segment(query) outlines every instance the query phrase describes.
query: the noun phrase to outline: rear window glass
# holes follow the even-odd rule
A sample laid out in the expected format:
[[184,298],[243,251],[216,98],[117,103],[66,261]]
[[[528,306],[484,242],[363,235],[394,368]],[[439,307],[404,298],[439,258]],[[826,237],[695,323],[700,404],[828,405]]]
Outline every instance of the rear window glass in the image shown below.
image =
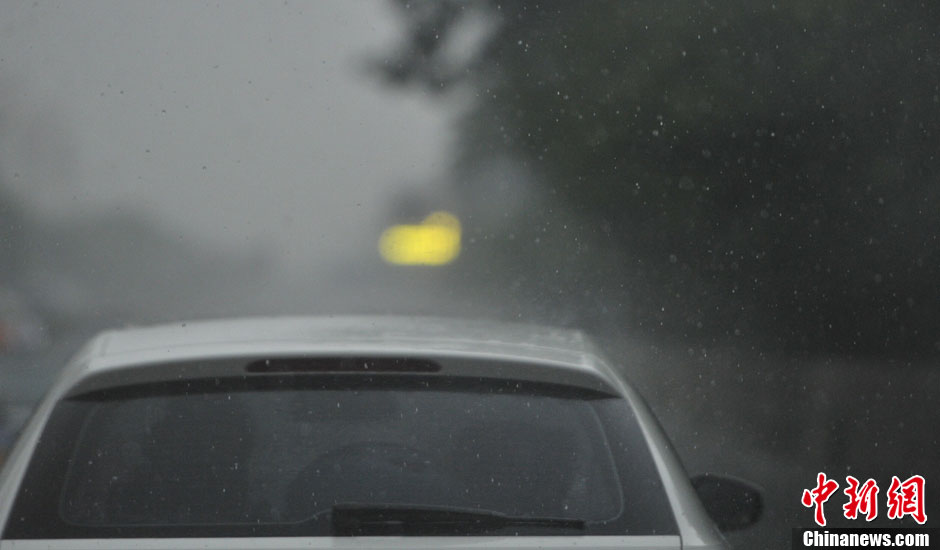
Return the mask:
[[[621,398],[551,386],[471,379],[348,376],[344,377],[261,377],[141,386],[87,395],[60,403],[44,435],[5,534],[6,538],[57,538],[109,536],[178,536],[331,535],[330,510],[339,504],[415,506],[493,512],[510,516],[584,520],[588,534],[662,534],[676,531],[659,478],[631,410]],[[583,534],[545,526],[511,526],[513,534]],[[474,529],[453,534],[489,534]]]

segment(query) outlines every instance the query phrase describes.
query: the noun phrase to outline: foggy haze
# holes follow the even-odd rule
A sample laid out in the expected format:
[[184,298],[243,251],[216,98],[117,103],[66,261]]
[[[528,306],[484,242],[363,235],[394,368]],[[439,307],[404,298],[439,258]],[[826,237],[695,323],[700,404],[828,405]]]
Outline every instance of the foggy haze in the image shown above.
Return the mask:
[[386,2],[269,3],[240,5],[208,3],[112,3],[8,4],[0,29],[3,127],[0,149],[2,177],[27,210],[49,219],[78,219],[110,211],[154,222],[178,237],[232,252],[262,250],[283,270],[321,266],[332,258],[373,254],[377,233],[388,220],[388,201],[400,187],[442,181],[451,134],[443,100],[432,103],[405,89],[391,95],[368,70],[368,63],[393,42],[402,22]]

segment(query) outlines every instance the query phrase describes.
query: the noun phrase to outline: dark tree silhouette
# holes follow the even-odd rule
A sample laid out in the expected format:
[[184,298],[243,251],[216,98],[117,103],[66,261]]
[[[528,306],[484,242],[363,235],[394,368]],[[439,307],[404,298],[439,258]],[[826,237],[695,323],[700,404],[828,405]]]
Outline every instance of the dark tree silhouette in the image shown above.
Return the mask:
[[[466,172],[492,159],[513,157],[533,174],[545,199],[579,221],[554,248],[560,257],[570,254],[575,241],[599,241],[619,251],[616,265],[602,277],[584,277],[578,284],[613,287],[627,280],[632,292],[629,315],[641,326],[644,319],[681,334],[711,338],[740,335],[798,350],[885,354],[934,353],[940,346],[940,284],[940,52],[940,7],[933,3],[817,2],[582,2],[495,1],[474,4],[452,1],[398,3],[410,26],[398,53],[382,63],[384,75],[395,83],[420,83],[436,93],[469,88],[476,101],[461,122],[461,158],[457,168]],[[453,49],[469,21],[488,21],[489,32],[471,56]],[[549,220],[536,211],[519,215],[518,234]],[[580,255],[578,270],[592,271],[591,255]],[[514,259],[529,253],[502,239]]]

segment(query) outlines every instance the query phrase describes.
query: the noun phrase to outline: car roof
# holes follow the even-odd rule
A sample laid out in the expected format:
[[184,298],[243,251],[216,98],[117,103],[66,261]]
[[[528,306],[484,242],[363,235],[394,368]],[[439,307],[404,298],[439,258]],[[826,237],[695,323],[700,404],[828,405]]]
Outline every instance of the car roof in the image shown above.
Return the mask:
[[[198,372],[149,369],[146,378],[135,377],[134,372],[144,367],[196,361],[229,361],[211,372],[212,376],[244,370],[245,361],[279,357],[343,356],[424,358],[439,361],[444,367],[442,374],[490,376],[561,383],[610,391],[621,385],[603,361],[591,340],[580,331],[516,323],[428,317],[366,316],[337,316],[333,317],[280,317],[184,322],[147,327],[107,331],[95,338],[71,365],[63,381],[73,389],[87,390],[87,379],[96,377],[95,387],[105,387],[123,380],[149,381],[211,374],[204,370]],[[97,374],[121,375],[104,377]]]
[[389,345],[405,344],[432,349],[487,349],[537,358],[546,354],[556,357],[559,352],[572,359],[576,356],[594,353],[593,347],[582,331],[517,323],[430,317],[368,316],[331,316],[327,317],[289,317],[249,318],[185,322],[138,328],[126,328],[102,333],[97,353],[102,356],[164,348],[174,348],[185,354],[185,347],[205,344],[302,342],[324,346],[384,344]]

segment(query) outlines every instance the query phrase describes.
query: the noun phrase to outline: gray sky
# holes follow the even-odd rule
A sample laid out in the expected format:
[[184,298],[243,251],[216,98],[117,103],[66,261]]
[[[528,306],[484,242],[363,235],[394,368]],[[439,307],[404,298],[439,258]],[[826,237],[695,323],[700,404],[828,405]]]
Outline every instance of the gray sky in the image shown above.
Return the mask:
[[178,231],[180,236],[227,248],[262,247],[277,251],[286,270],[371,251],[393,195],[405,184],[436,184],[443,181],[452,134],[449,106],[413,91],[387,89],[365,69],[366,61],[395,43],[401,21],[388,2],[214,2],[7,2],[0,20],[0,171],[26,205],[43,216],[83,217],[105,210],[129,210]]

